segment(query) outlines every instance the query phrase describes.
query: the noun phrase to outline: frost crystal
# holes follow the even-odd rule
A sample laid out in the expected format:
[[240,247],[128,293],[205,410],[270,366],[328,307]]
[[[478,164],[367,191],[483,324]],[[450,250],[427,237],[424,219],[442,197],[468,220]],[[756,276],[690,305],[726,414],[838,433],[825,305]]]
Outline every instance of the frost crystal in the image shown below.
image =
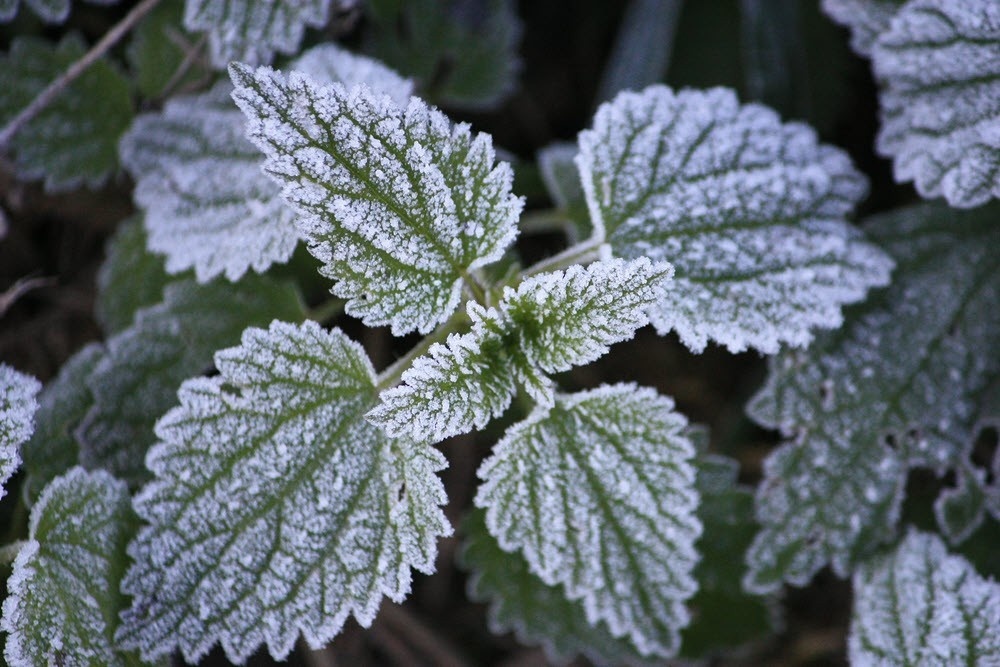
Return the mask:
[[297,51],[306,26],[319,28],[326,24],[331,0],[186,0],[183,26],[192,31],[208,31],[212,63],[221,69],[235,59],[256,63],[265,63],[270,61],[275,51],[287,54]]
[[559,395],[551,408],[538,408],[528,419],[510,428],[478,472],[484,481],[474,502],[487,510],[486,525],[505,551],[521,551],[533,573],[549,586],[562,585],[569,600],[581,599],[589,623],[606,622],[614,637],[626,636],[643,655],[672,656],[679,647],[679,629],[690,621],[684,601],[697,590],[692,574],[698,556],[693,546],[702,529],[695,512],[698,503],[692,445],[683,432],[687,421],[673,410],[673,402],[652,390],[617,384],[574,395]]
[[855,51],[863,55],[870,55],[874,43],[880,34],[889,28],[891,19],[904,4],[906,0],[822,0],[822,8],[834,21],[849,28],[851,32],[851,45]]
[[126,604],[118,586],[126,563],[125,546],[136,527],[126,486],[103,471],[89,473],[80,468],[73,469],[47,486],[31,513],[29,540],[18,553],[8,585],[10,595],[4,602],[0,628],[8,634],[4,656],[11,667],[36,667],[44,665],[100,665],[108,667],[123,667],[137,664],[137,660],[116,650],[113,637],[119,613]]
[[849,644],[850,661],[855,665],[913,665],[946,667],[952,665],[999,665],[1000,659],[1000,585],[980,576],[965,558],[948,554],[942,541],[935,536],[911,531],[892,553],[874,558],[859,568],[853,579],[855,599]]
[[890,27],[875,43],[872,57],[875,73],[883,87],[880,97],[882,126],[877,139],[878,152],[894,159],[895,178],[900,181],[913,181],[919,193],[926,198],[944,196],[951,206],[967,208],[978,206],[1000,195],[1000,4],[993,0],[911,0],[898,12]]
[[801,347],[811,341],[813,327],[834,328],[842,324],[841,305],[861,300],[870,287],[887,284],[891,261],[843,220],[865,191],[865,182],[842,151],[818,144],[813,130],[799,123],[782,124],[774,112],[757,104],[740,105],[731,90],[675,91],[655,85],[641,93],[624,93],[599,108],[591,130],[580,133],[578,165],[597,239],[606,239],[617,256],[669,260],[676,268],[675,285],[651,312],[651,321],[662,334],[674,329],[689,348],[700,352],[711,339],[739,352],[751,346],[769,354],[777,351],[781,342]]
[[163,302],[138,313],[132,326],[110,338],[106,344],[106,353],[86,379],[93,396],[93,403],[75,434],[81,446],[80,463],[89,469],[105,468],[133,485],[143,481],[149,476],[143,463],[147,449],[155,440],[152,430],[155,422],[176,400],[176,391],[182,380],[210,368],[213,351],[237,342],[244,327],[264,325],[275,318],[302,319],[303,311],[297,290],[291,284],[252,274],[234,285],[217,281],[204,285],[188,280],[172,283],[166,289]]
[[[120,144],[121,161],[137,180],[134,196],[137,204],[145,210],[150,250],[167,255],[166,269],[173,274],[193,267],[201,283],[223,274],[230,280],[237,280],[249,269],[262,273],[274,263],[288,261],[300,237],[293,223],[294,214],[280,198],[280,188],[261,171],[262,154],[245,136],[243,114],[232,104],[230,83],[219,83],[208,93],[169,100],[162,112],[140,115]],[[407,100],[413,85],[373,60],[353,55],[333,45],[323,45],[310,50],[290,65],[325,83],[342,82],[349,86],[364,83],[401,101]]]
[[937,204],[901,210],[873,221],[867,230],[899,262],[895,284],[854,311],[844,329],[819,339],[807,352],[788,352],[774,359],[766,386],[752,401],[748,411],[757,422],[795,436],[769,457],[757,499],[757,513],[763,528],[750,551],[748,585],[752,590],[774,590],[783,580],[802,585],[828,561],[844,577],[860,557],[893,534],[908,467],[928,467],[941,473],[957,465],[960,475],[969,458],[978,408],[985,389],[1000,377],[1000,317],[1000,260],[996,205],[963,214]]
[[402,375],[402,384],[382,392],[382,403],[367,416],[391,435],[407,434],[415,438],[436,441],[484,426],[508,407],[519,381],[538,402],[551,405],[553,388],[546,374],[561,372],[592,361],[605,354],[611,344],[631,338],[635,331],[649,322],[645,310],[658,298],[672,272],[669,265],[642,258],[631,262],[615,259],[530,277],[515,290],[507,286],[499,306],[485,310],[471,303],[468,311],[474,325],[469,333],[450,335],[446,344],[435,344]]
[[19,447],[31,436],[34,429],[34,420],[38,405],[36,397],[41,388],[40,383],[32,377],[23,374],[4,364],[0,364],[0,497],[6,494],[5,484],[20,465]]
[[229,68],[237,89],[233,96],[249,119],[248,136],[269,156],[264,169],[283,186],[282,194],[299,215],[296,222],[312,253],[323,263],[322,273],[337,282],[332,291],[347,300],[347,311],[373,326],[389,324],[396,335],[416,330],[426,334],[458,307],[463,284],[471,271],[499,259],[516,234],[522,201],[511,194],[512,172],[508,164],[494,165],[494,151],[488,135],[472,135],[467,124],[453,126],[446,116],[414,97],[405,108],[363,86],[321,85],[305,74],[292,72],[288,78],[268,68],[253,69],[238,63]]
[[400,602],[410,588],[411,566],[427,573],[433,569],[437,538],[452,531],[439,507],[447,499],[435,472],[446,465],[440,453],[425,444],[388,439],[362,417],[376,399],[374,372],[361,347],[336,330],[328,333],[311,321],[298,326],[274,321],[269,330],[247,329],[241,345],[215,354],[219,377],[189,379],[179,390],[180,405],[160,419],[155,430],[162,441],[151,450],[146,461],[156,478],[135,499],[136,511],[149,523],[128,549],[135,561],[122,586],[134,598],[133,607],[124,614],[119,640],[151,659],[178,648],[193,663],[219,641],[232,662],[243,662],[265,641],[276,660],[285,658],[300,633],[316,649],[335,636],[350,613],[363,625],[371,624],[384,595]]

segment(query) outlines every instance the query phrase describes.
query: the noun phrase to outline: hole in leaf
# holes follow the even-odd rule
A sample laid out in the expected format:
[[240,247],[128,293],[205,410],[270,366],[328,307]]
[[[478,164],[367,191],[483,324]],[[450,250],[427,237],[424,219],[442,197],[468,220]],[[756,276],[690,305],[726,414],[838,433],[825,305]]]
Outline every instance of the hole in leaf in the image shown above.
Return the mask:
[[970,458],[973,464],[986,470],[986,485],[992,485],[998,482],[997,476],[1000,471],[1000,437],[1000,430],[995,426],[987,426],[980,430],[973,445]]

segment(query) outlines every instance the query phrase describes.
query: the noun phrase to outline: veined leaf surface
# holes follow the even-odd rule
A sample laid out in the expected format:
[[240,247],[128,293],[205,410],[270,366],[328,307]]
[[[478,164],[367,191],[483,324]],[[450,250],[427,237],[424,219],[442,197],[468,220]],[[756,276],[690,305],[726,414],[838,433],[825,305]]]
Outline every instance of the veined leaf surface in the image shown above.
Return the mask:
[[531,571],[548,585],[562,585],[569,600],[581,600],[589,623],[606,622],[615,637],[627,637],[643,655],[669,657],[679,649],[679,630],[690,621],[684,602],[697,590],[692,571],[698,559],[694,544],[702,529],[695,512],[698,503],[692,445],[684,433],[687,420],[673,409],[673,401],[632,385],[615,385],[577,394],[558,396],[552,408],[538,408],[529,418],[510,429],[478,471],[483,482],[474,502],[487,510],[486,525],[505,551],[521,551]]
[[882,155],[893,158],[896,180],[913,182],[924,198],[944,197],[952,207],[972,208],[1000,196],[1000,5],[994,0],[910,0],[898,11],[889,28],[875,42],[872,59],[875,74],[881,85],[880,102],[882,123],[875,146]]
[[822,0],[822,7],[825,13],[838,23],[849,28],[851,32],[851,46],[859,54],[869,56],[875,41],[881,33],[887,30],[893,17],[905,3],[905,0]]
[[700,352],[711,339],[737,352],[751,347],[774,354],[782,343],[803,347],[811,341],[813,328],[835,328],[842,323],[841,306],[862,299],[870,287],[887,284],[892,261],[843,220],[866,191],[865,180],[842,151],[818,144],[814,131],[799,123],[782,124],[774,112],[757,104],[739,105],[733,92],[723,89],[674,92],[663,86],[651,86],[641,93],[625,92],[598,109],[592,129],[580,133],[577,162],[597,238],[608,242],[616,255],[628,258],[643,256],[671,262],[676,270],[674,286],[651,311],[651,322],[662,334],[674,329],[689,348]]
[[498,306],[487,310],[470,303],[468,311],[473,323],[471,332],[451,335],[445,344],[435,344],[402,375],[402,384],[382,392],[382,402],[367,417],[391,434],[435,441],[482,427],[508,407],[519,382],[540,404],[551,405],[554,387],[547,375],[591,362],[603,355],[611,344],[631,338],[636,330],[649,322],[645,310],[656,300],[672,273],[669,265],[642,258],[632,261],[616,259],[595,262],[586,268],[576,265],[564,271],[546,273],[526,278],[516,289],[506,288]]
[[753,590],[772,590],[783,580],[802,585],[821,567],[831,562],[835,571],[845,577],[861,557],[893,534],[908,467],[923,466],[942,472],[957,466],[960,474],[969,455],[982,394],[1000,375],[1000,312],[995,305],[1000,302],[1000,232],[996,205],[964,213],[937,204],[905,209],[873,220],[867,230],[899,263],[895,283],[854,310],[844,328],[820,339],[806,352],[787,352],[773,360],[768,381],[747,410],[757,422],[793,437],[768,458],[757,498],[757,515],[764,527],[750,550],[748,584]]
[[849,656],[853,665],[884,664],[941,666],[958,665],[1000,665],[1000,585],[979,575],[968,561],[959,556],[949,555],[942,541],[933,535],[911,531],[891,553],[880,555],[863,564],[853,576],[854,604],[849,643]]
[[210,370],[213,352],[238,341],[245,327],[265,325],[275,318],[292,320],[304,318],[303,307],[297,290],[293,285],[263,276],[249,275],[235,285],[217,281],[202,286],[188,279],[167,285],[163,302],[139,312],[132,326],[107,340],[105,354],[86,379],[95,400],[75,434],[81,446],[80,461],[83,467],[107,469],[131,484],[137,485],[149,478],[144,463],[146,451],[154,442],[153,426],[156,420],[176,402],[176,391],[185,378]]
[[6,494],[5,484],[18,468],[21,462],[19,451],[20,446],[31,437],[34,430],[34,420],[38,405],[36,397],[42,386],[35,378],[21,373],[6,364],[0,364],[0,497]]
[[211,58],[214,65],[222,70],[232,61],[238,60],[261,64],[269,62],[276,51],[286,54],[294,53],[298,48],[306,27],[320,28],[327,22],[330,0],[185,0],[184,26],[191,31],[204,31],[208,33]]
[[490,137],[472,134],[466,124],[452,125],[446,116],[414,97],[405,108],[363,86],[321,85],[311,77],[293,71],[287,78],[269,68],[254,69],[235,63],[229,70],[236,85],[235,99],[249,119],[248,136],[269,156],[264,168],[283,186],[282,194],[298,214],[296,222],[312,253],[323,263],[322,273],[336,282],[332,291],[347,300],[346,310],[372,326],[389,324],[397,336],[415,330],[425,334],[450,316],[459,304],[462,288],[473,270],[499,259],[516,234],[522,201],[511,193],[512,171],[506,163],[495,164]]
[[7,634],[4,657],[11,667],[45,667],[49,665],[101,665],[109,667],[127,667],[142,664],[136,657],[117,650],[113,638],[119,613],[127,604],[119,589],[119,584],[127,562],[125,547],[137,527],[126,485],[103,471],[87,472],[80,468],[74,468],[47,486],[31,512],[29,538],[18,554],[8,584],[9,596],[4,602],[0,626]]
[[384,595],[400,602],[409,590],[411,566],[427,573],[433,569],[437,538],[452,531],[439,507],[445,500],[444,488],[434,473],[446,465],[440,453],[425,444],[387,438],[362,417],[376,398],[374,372],[361,347],[336,330],[328,333],[311,321],[298,326],[274,321],[269,330],[247,329],[241,346],[217,353],[218,377],[189,379],[179,391],[180,404],[156,424],[160,439],[147,459],[156,477],[138,496],[135,509],[148,524],[128,549],[135,562],[122,587],[135,598],[118,638],[126,645],[140,649],[145,658],[165,655],[177,646],[192,663],[219,641],[231,660],[241,663],[265,641],[275,659],[284,659],[300,633],[316,649],[335,636],[350,613],[364,625],[371,624]]

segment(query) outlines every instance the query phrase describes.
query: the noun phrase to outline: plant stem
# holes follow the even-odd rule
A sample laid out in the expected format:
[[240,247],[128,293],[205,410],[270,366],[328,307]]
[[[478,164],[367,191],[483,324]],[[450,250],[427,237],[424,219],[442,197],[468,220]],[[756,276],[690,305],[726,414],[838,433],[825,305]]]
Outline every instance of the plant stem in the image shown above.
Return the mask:
[[314,321],[322,324],[338,316],[343,312],[346,302],[341,299],[330,299],[306,311],[306,319]]
[[6,151],[16,134],[48,106],[74,81],[91,65],[101,57],[133,28],[135,24],[156,6],[161,0],[144,0],[137,5],[118,23],[114,26],[85,54],[45,88],[16,116],[0,131],[0,151]]
[[433,664],[443,667],[461,667],[466,664],[455,649],[450,646],[445,639],[439,636],[429,627],[415,616],[411,614],[403,607],[393,604],[383,604],[379,612],[378,619],[396,633],[405,637],[413,647],[431,660]]
[[593,238],[569,247],[554,256],[545,259],[524,270],[521,274],[522,278],[545,272],[559,270],[577,264],[586,264],[598,259],[607,251],[603,238]]
[[567,223],[569,221],[565,211],[557,208],[550,208],[524,213],[519,220],[519,229],[523,233],[565,232]]
[[460,309],[448,320],[442,324],[433,332],[422,340],[404,355],[378,375],[376,389],[379,393],[398,383],[404,371],[412,364],[413,360],[427,352],[432,345],[443,341],[452,333],[456,332],[460,327],[468,322],[468,316],[464,309]]

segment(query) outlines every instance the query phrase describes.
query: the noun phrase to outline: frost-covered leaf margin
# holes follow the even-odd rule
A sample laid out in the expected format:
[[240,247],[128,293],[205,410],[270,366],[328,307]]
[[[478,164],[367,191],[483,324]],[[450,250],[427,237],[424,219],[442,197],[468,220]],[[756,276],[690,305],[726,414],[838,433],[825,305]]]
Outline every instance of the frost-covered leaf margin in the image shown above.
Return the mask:
[[933,535],[911,531],[891,553],[875,557],[860,567],[853,577],[854,603],[849,642],[849,656],[853,665],[883,664],[930,665],[997,665],[1000,659],[1000,585],[979,575],[968,561],[959,556],[949,555],[942,540]]
[[362,348],[338,330],[327,332],[311,321],[298,326],[274,321],[269,330],[247,329],[241,345],[215,354],[219,377],[190,379],[179,389],[180,404],[156,424],[161,442],[152,449],[146,461],[156,477],[136,498],[135,509],[148,524],[128,549],[135,562],[123,582],[123,590],[135,597],[118,637],[124,646],[138,648],[146,659],[166,654],[176,647],[193,663],[218,641],[233,662],[243,662],[264,642],[277,660],[287,656],[300,632],[311,647],[319,648],[337,634],[350,613],[366,626],[372,621],[384,595],[400,602],[410,588],[411,568],[433,571],[437,538],[452,531],[439,506],[445,502],[444,487],[434,473],[446,464],[440,453],[425,444],[388,439],[362,417],[375,399],[375,373]]
[[563,585],[569,600],[581,600],[589,623],[606,622],[615,637],[627,637],[643,655],[669,657],[676,653],[680,643],[679,630],[690,621],[684,603],[698,588],[692,573],[698,558],[694,545],[702,527],[695,513],[698,504],[692,444],[685,434],[686,419],[673,410],[673,402],[650,389],[624,383],[570,395],[558,395],[552,408],[538,408],[528,419],[511,427],[478,471],[483,482],[474,501],[486,510],[486,525],[505,551],[521,551],[533,573],[548,585]]
[[597,241],[607,241],[616,255],[628,258],[640,256],[669,261],[676,267],[675,285],[651,311],[651,322],[662,334],[675,330],[686,345],[698,353],[713,339],[737,353],[751,347],[766,353],[775,353],[783,343],[801,347],[811,342],[814,328],[835,328],[842,323],[841,305],[862,300],[869,288],[887,284],[892,262],[843,220],[865,193],[866,183],[843,151],[818,143],[813,129],[798,123],[782,123],[773,111],[757,104],[740,105],[732,91],[722,89],[673,91],[664,86],[652,86],[639,93],[624,92],[598,109],[592,128],[580,133],[577,161]]
[[6,364],[0,364],[0,497],[6,494],[6,483],[18,468],[21,462],[19,451],[20,446],[31,437],[34,430],[34,420],[38,405],[36,397],[42,386],[35,378],[21,373]]
[[892,158],[897,181],[913,181],[919,194],[926,198],[944,197],[952,207],[973,208],[1000,196],[1000,6],[996,0],[910,0],[899,10],[888,28],[875,42],[872,55],[873,68],[882,88],[879,97],[882,123],[875,146],[882,155]]
[[103,471],[87,472],[80,468],[74,468],[46,486],[31,514],[29,538],[14,561],[13,572],[8,582],[9,596],[4,602],[0,627],[8,634],[4,653],[7,663],[15,667],[65,664],[119,667],[138,664],[136,660],[119,652],[114,644],[113,634],[126,599],[119,591],[119,583],[126,565],[125,546],[137,527],[126,485]]
[[486,134],[473,135],[466,124],[453,125],[445,115],[413,97],[405,108],[363,86],[321,85],[307,75],[292,71],[287,78],[270,68],[254,69],[236,62],[229,69],[236,88],[234,99],[248,117],[248,135],[267,155],[265,170],[282,185],[282,195],[297,213],[296,223],[311,252],[323,263],[322,273],[336,282],[332,291],[347,300],[346,310],[372,326],[389,324],[396,336],[415,330],[425,334],[449,317],[459,304],[464,284],[476,282],[471,272],[500,258],[517,233],[516,223],[524,202],[511,193],[512,169],[505,163],[496,164],[491,140]]

